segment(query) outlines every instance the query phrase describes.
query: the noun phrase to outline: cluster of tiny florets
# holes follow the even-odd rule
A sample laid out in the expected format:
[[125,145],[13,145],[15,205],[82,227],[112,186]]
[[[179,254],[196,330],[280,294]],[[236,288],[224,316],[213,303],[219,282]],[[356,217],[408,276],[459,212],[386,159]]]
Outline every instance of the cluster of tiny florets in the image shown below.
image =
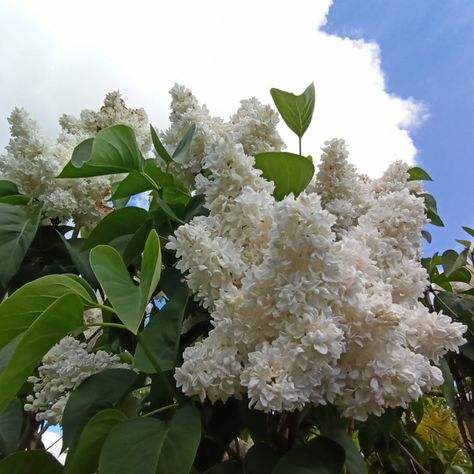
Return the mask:
[[50,424],[61,423],[63,412],[70,394],[75,389],[88,377],[107,369],[118,368],[129,368],[129,365],[121,363],[118,356],[99,350],[95,352],[89,352],[85,343],[81,342],[68,335],[57,344],[43,357],[37,376],[30,376],[27,381],[33,384],[33,394],[28,396],[25,410],[36,413],[36,420],[41,421],[46,420]]
[[0,178],[15,182],[21,192],[44,203],[44,212],[47,217],[59,219],[63,223],[72,217],[76,224],[90,227],[96,224],[111,209],[105,204],[111,193],[111,178],[102,176],[70,180],[56,178],[71,158],[74,148],[85,139],[95,136],[102,129],[117,124],[124,124],[134,128],[140,148],[145,154],[150,148],[150,139],[147,116],[143,109],[128,109],[118,91],[107,94],[103,107],[98,112],[87,110],[82,111],[79,118],[63,115],[60,120],[62,131],[56,141],[45,138],[40,132],[37,124],[24,109],[15,108],[8,119],[10,125],[11,137],[5,155],[0,155]]
[[234,143],[240,143],[246,153],[252,155],[260,152],[281,150],[285,146],[276,129],[279,119],[277,114],[270,106],[261,104],[256,98],[243,100],[236,114],[227,122],[220,118],[211,116],[208,108],[204,105],[200,105],[190,90],[176,83],[170,92],[172,98],[170,120],[171,126],[161,135],[164,143],[172,153],[192,125],[196,126],[190,152],[181,162],[171,164],[170,169],[181,177],[188,184],[193,185],[195,176],[199,174],[205,165],[204,158],[214,151],[215,145],[223,137],[231,138]]
[[427,282],[427,274],[418,261],[421,255],[420,233],[427,220],[419,184],[408,180],[408,166],[401,162],[394,163],[380,179],[372,180],[359,174],[349,160],[344,140],[327,141],[314,181],[297,197],[290,194],[278,202],[273,198],[273,184],[262,178],[251,155],[266,143],[282,146],[275,137],[263,138],[253,118],[263,116],[269,118],[266,130],[272,135],[274,120],[272,113],[252,111],[259,105],[252,101],[241,103],[248,111],[240,110],[233,118],[234,125],[238,124],[252,133],[236,133],[222,121],[211,119],[207,110],[184,88],[176,87],[173,91],[172,127],[165,137],[176,135],[177,124],[197,123],[198,140],[189,163],[183,164],[183,172],[192,171],[196,191],[205,195],[209,215],[194,218],[189,224],[182,225],[169,240],[166,248],[177,251],[178,264],[197,300],[210,311],[213,328],[208,336],[184,350],[182,365],[176,369],[175,379],[186,395],[225,401],[230,397],[248,397],[252,406],[265,411],[301,410],[308,403],[337,405],[348,416],[363,420],[371,413],[380,414],[388,407],[403,406],[443,382],[441,372],[432,362],[463,344],[465,327],[442,314],[431,313],[417,301]]

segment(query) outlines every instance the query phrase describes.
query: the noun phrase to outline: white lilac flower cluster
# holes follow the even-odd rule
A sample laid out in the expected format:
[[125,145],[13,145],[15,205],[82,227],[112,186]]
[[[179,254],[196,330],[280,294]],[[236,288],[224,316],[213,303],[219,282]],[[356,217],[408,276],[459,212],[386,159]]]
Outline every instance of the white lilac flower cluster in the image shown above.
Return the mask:
[[268,105],[264,105],[256,98],[241,101],[241,106],[227,123],[220,118],[211,116],[208,108],[204,105],[200,105],[190,90],[176,83],[170,92],[172,98],[170,119],[171,125],[161,136],[163,143],[172,153],[192,125],[196,126],[190,152],[179,164],[172,163],[170,170],[179,175],[186,183],[193,185],[195,176],[200,173],[204,165],[203,158],[213,151],[214,145],[219,138],[225,136],[232,136],[234,142],[242,143],[245,153],[252,155],[258,152],[275,151],[281,150],[285,146],[276,129],[279,119],[278,114]]
[[79,118],[63,115],[60,120],[62,131],[57,140],[53,141],[42,136],[36,123],[24,109],[15,108],[9,118],[11,138],[4,155],[0,155],[0,178],[10,180],[17,184],[20,191],[44,203],[45,216],[58,219],[64,222],[71,218],[79,225],[92,226],[102,218],[108,211],[105,201],[111,195],[111,181],[109,177],[97,177],[69,180],[55,179],[70,159],[75,146],[85,139],[95,136],[101,129],[117,124],[124,124],[134,128],[140,148],[145,154],[150,148],[150,139],[147,116],[143,109],[128,109],[118,91],[107,94],[103,107],[97,112],[86,110],[82,111]]
[[[164,136],[168,144],[177,140],[191,122],[195,122],[198,131],[189,162],[182,164],[181,172],[194,175],[196,192],[205,194],[209,215],[196,217],[188,224],[179,227],[167,245],[179,258],[178,264],[196,298],[210,312],[213,327],[208,336],[185,350],[183,364],[174,372],[177,383],[187,395],[224,401],[231,397],[247,396],[252,406],[264,411],[297,411],[309,403],[320,404],[333,403],[342,409],[345,416],[363,420],[371,413],[381,414],[386,407],[403,406],[443,382],[441,372],[432,362],[465,342],[463,335],[466,328],[443,314],[431,313],[417,301],[427,282],[427,274],[418,261],[421,254],[420,233],[426,221],[424,203],[413,191],[420,191],[419,185],[408,181],[407,164],[396,162],[377,181],[358,175],[354,167],[348,163],[346,146],[342,140],[327,141],[315,180],[297,197],[290,194],[278,203],[272,196],[273,184],[262,178],[249,154],[266,147],[279,147],[273,115],[268,112],[238,112],[233,120],[245,130],[238,133],[229,125],[210,117],[206,108],[200,106],[190,92],[177,85],[173,90],[172,127]],[[251,117],[265,117],[267,126],[258,126]],[[253,102],[246,102],[252,110],[261,108]],[[263,129],[270,135],[266,141],[261,133]]]
[[61,423],[63,412],[70,394],[75,389],[88,377],[107,369],[118,368],[130,368],[128,364],[120,363],[119,357],[100,350],[96,352],[88,352],[85,344],[67,335],[42,358],[42,364],[38,369],[38,376],[30,376],[27,381],[32,383],[34,394],[27,397],[27,403],[24,407],[26,411],[34,412],[38,421],[46,420],[50,424]]

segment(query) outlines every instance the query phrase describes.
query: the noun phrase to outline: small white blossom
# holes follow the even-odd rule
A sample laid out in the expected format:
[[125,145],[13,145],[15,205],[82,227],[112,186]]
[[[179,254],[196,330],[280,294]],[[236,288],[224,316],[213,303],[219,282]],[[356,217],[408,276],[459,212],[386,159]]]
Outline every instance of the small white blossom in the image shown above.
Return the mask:
[[33,394],[27,397],[27,403],[24,407],[26,411],[34,412],[38,421],[46,420],[51,424],[61,423],[63,412],[70,394],[75,389],[87,378],[106,369],[117,368],[130,368],[127,364],[120,363],[119,357],[101,350],[89,353],[86,349],[86,344],[80,342],[72,337],[66,336],[43,357],[41,365],[38,369],[38,376],[29,376],[28,381],[33,384]]

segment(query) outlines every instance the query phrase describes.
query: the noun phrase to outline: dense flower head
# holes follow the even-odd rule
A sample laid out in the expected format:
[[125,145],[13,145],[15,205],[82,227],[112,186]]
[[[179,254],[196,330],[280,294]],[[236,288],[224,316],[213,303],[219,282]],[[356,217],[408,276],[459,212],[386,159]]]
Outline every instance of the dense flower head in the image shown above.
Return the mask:
[[172,153],[192,125],[196,126],[191,147],[190,154],[178,163],[172,163],[170,169],[179,175],[188,184],[193,185],[196,175],[211,164],[207,158],[208,154],[216,153],[215,146],[225,138],[235,144],[240,143],[246,155],[253,155],[259,152],[280,150],[285,146],[276,129],[279,120],[277,114],[270,106],[262,104],[255,98],[242,101],[239,110],[227,122],[220,118],[211,116],[209,109],[205,105],[201,105],[190,90],[176,83],[170,92],[172,98],[170,119],[171,125],[162,135],[163,142]]
[[79,118],[63,115],[60,120],[62,131],[56,141],[45,138],[41,133],[37,124],[24,109],[17,108],[13,110],[8,120],[10,125],[11,137],[5,155],[0,155],[0,178],[13,181],[23,193],[44,203],[44,214],[50,218],[56,218],[63,222],[72,218],[78,225],[92,227],[111,210],[105,202],[111,195],[111,178],[105,176],[68,180],[56,178],[71,158],[74,148],[85,139],[93,137],[102,129],[117,124],[124,124],[133,128],[137,137],[137,142],[144,153],[148,152],[151,142],[146,114],[143,109],[131,109],[127,108],[119,92],[113,92],[106,95],[104,104],[98,112],[87,110],[82,111]]
[[[193,166],[196,191],[204,194],[210,215],[197,217],[179,228],[169,239],[168,248],[177,251],[178,264],[196,298],[210,312],[212,328],[208,336],[184,350],[182,365],[176,369],[175,379],[186,395],[225,401],[230,397],[248,397],[252,406],[264,411],[290,411],[302,409],[308,403],[321,404],[334,403],[349,417],[364,420],[370,414],[380,414],[388,407],[404,406],[442,382],[441,371],[430,362],[463,344],[465,327],[442,314],[431,313],[417,301],[427,283],[427,275],[419,261],[421,254],[420,232],[427,221],[420,184],[409,181],[408,166],[401,162],[394,163],[381,178],[374,180],[359,174],[349,160],[344,140],[336,139],[326,143],[315,179],[299,196],[288,195],[278,202],[273,196],[273,185],[263,179],[255,168],[253,156],[266,140],[258,133],[232,133],[232,127],[211,128],[208,110],[199,107],[193,95],[180,88],[181,97],[173,95],[173,122],[178,123],[192,111],[204,118],[207,125],[200,129],[200,154]],[[250,99],[232,119],[233,124],[254,131],[254,117],[273,116]],[[278,149],[280,145],[270,136],[266,142]],[[267,126],[267,132],[272,135],[272,126]]]
[[127,364],[121,363],[118,356],[101,350],[94,352],[88,352],[85,344],[68,335],[52,348],[43,358],[38,370],[38,376],[29,376],[28,381],[33,384],[33,394],[27,397],[26,411],[34,412],[38,421],[46,420],[51,424],[61,423],[63,413],[70,394],[76,388],[87,378],[106,369],[117,368],[130,368]]

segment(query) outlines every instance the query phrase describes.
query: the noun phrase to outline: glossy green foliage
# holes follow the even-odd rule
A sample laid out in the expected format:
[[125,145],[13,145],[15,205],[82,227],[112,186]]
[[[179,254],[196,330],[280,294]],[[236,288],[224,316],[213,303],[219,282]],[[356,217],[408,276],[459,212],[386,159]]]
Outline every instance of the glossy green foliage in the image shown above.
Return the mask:
[[[154,312],[149,324],[142,333],[143,339],[154,355],[159,364],[161,370],[172,370],[177,363],[179,342],[182,330],[182,325],[185,312],[189,297],[189,290],[185,282],[182,281],[181,273],[172,267],[164,271],[162,278],[164,283],[159,286],[169,300],[161,310]],[[135,355],[134,362],[134,366],[140,370],[147,373],[153,373],[156,371],[144,351],[142,346],[138,345]]]
[[126,416],[122,411],[115,409],[105,409],[93,416],[85,426],[80,436],[79,440],[75,449],[70,450],[67,459],[66,474],[94,474],[97,470],[100,455],[104,441],[107,436],[114,427],[125,420]]
[[19,269],[24,257],[36,234],[41,217],[42,206],[28,207],[4,203],[0,203],[0,261],[2,262],[0,266],[0,285],[5,287]]
[[302,94],[298,95],[278,89],[274,88],[270,91],[275,104],[283,119],[290,129],[300,138],[304,135],[311,122],[315,105],[315,90],[313,82],[305,90]]
[[88,177],[123,173],[127,173],[131,171],[141,171],[144,167],[144,159],[138,147],[133,129],[124,125],[116,125],[102,130],[93,138],[88,139],[78,145],[74,150],[71,160],[61,172],[58,178],[71,178]]
[[83,304],[79,296],[70,293],[62,296],[44,310],[25,332],[18,335],[0,352],[9,356],[4,360],[0,378],[0,410],[4,409],[16,394],[41,359],[53,345],[57,343],[60,339],[83,326]]
[[105,370],[86,379],[71,395],[66,406],[63,417],[63,450],[67,447],[74,447],[80,439],[82,431],[92,417],[102,410],[117,407],[135,387],[139,378],[138,374],[131,370],[118,368]]
[[161,252],[159,238],[156,232],[152,229],[144,247],[140,276],[140,284],[136,285],[130,276],[121,256],[114,248],[103,244],[92,249],[90,256],[91,267],[111,302],[119,318],[128,329],[136,334],[144,316],[145,309],[154,293],[161,275]]
[[[133,473],[150,474],[188,474],[191,469],[200,439],[201,423],[199,414],[195,408],[188,406],[177,410],[173,417],[167,422],[152,418],[137,418],[125,421],[117,425],[106,438],[100,458],[99,471],[104,474],[129,474]],[[132,438],[133,443],[129,443]]]
[[270,181],[273,181],[275,185],[274,195],[277,200],[280,200],[287,195],[291,193],[297,196],[304,190],[311,180],[315,171],[312,158],[286,152],[266,152],[255,155],[255,166],[262,171],[263,177]]
[[0,461],[0,473],[11,474],[60,474],[64,473],[63,466],[55,459],[53,455],[42,450],[31,450],[29,451],[21,451],[13,453],[7,457]]

